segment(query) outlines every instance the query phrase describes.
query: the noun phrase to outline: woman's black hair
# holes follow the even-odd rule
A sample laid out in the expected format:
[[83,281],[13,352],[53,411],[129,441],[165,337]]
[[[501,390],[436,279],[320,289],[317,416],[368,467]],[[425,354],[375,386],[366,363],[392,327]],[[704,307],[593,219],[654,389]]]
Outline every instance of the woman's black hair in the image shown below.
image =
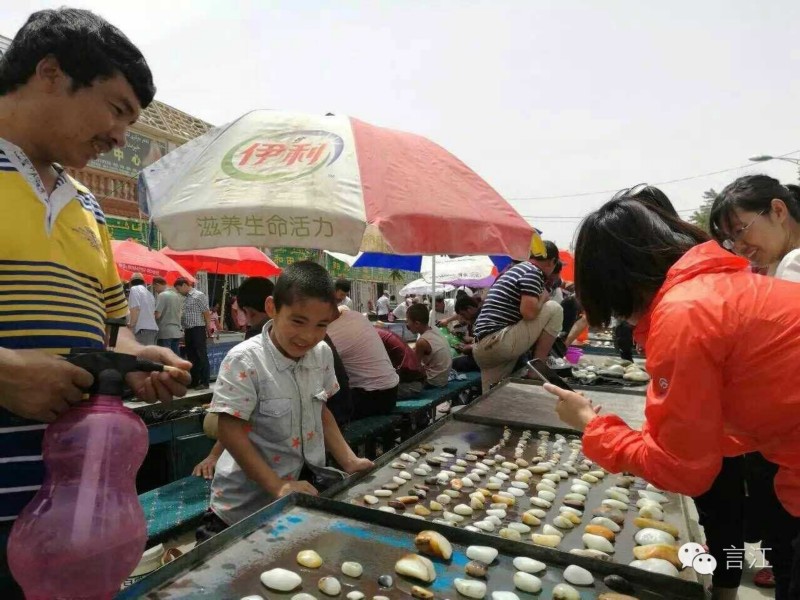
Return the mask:
[[646,310],[649,304],[664,282],[668,271],[691,247],[710,239],[704,231],[660,208],[642,203],[639,198],[631,199],[625,197],[609,202],[585,218],[580,227],[575,249],[575,282],[578,298],[591,326],[607,326],[613,317],[626,318]]
[[633,195],[625,195],[624,199],[636,200],[648,207],[659,209],[676,218],[680,218],[672,203],[664,192],[658,188],[653,186],[648,185]]
[[10,46],[0,59],[0,96],[13,92],[30,80],[39,62],[47,56],[53,56],[65,74],[71,78],[75,90],[92,85],[95,81],[110,78],[119,73],[128,80],[143,109],[150,104],[156,94],[151,71],[141,52],[120,30],[89,10],[69,8],[33,12],[14,38]]
[[314,299],[330,303],[332,307],[336,307],[336,301],[334,293],[334,284],[325,268],[312,261],[299,261],[285,268],[277,280],[272,295],[276,309],[280,310],[284,306],[290,306],[299,300]]
[[734,221],[735,209],[757,213],[765,213],[771,210],[772,199],[779,199],[784,202],[791,217],[796,221],[800,222],[800,201],[796,192],[781,184],[778,180],[763,174],[740,177],[727,186],[723,190],[714,200],[709,217],[709,226],[711,234],[717,242],[721,242],[729,237],[729,232],[733,231],[738,224]]

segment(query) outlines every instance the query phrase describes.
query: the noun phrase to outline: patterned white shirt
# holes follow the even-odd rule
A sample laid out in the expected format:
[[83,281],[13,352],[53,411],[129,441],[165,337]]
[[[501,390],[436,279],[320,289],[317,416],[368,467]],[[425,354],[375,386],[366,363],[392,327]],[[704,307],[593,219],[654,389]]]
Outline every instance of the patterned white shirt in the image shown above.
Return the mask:
[[[267,464],[281,478],[289,481],[297,479],[305,462],[318,467],[325,467],[326,460],[322,420],[322,409],[327,399],[340,389],[335,377],[332,350],[322,341],[297,362],[281,353],[269,337],[272,322],[268,322],[260,335],[245,341],[231,349],[223,361],[216,382],[210,412],[225,413],[249,422],[249,438]],[[230,453],[225,451],[219,459],[212,484],[211,509],[226,523],[233,524],[262,508],[274,500],[264,489],[249,479]]]

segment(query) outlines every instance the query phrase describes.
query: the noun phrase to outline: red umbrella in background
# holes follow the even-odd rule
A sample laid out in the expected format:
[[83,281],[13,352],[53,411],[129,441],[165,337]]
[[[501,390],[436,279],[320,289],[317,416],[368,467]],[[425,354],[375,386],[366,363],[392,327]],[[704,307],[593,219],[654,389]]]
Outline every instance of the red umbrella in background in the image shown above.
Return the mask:
[[573,254],[565,250],[559,250],[559,258],[563,265],[561,273],[561,279],[564,281],[574,282],[575,278],[574,272],[575,260]]
[[235,274],[251,276],[269,277],[279,275],[282,270],[261,251],[253,247],[225,247],[205,250],[177,251],[167,248],[161,249],[162,253],[192,273],[203,271],[210,273],[225,275]]
[[196,280],[180,265],[162,253],[152,250],[132,240],[121,241],[111,240],[115,263],[120,277],[127,282],[134,273],[141,273],[147,283],[152,283],[153,277],[158,276],[165,278],[170,285],[179,277],[185,277],[191,284]]

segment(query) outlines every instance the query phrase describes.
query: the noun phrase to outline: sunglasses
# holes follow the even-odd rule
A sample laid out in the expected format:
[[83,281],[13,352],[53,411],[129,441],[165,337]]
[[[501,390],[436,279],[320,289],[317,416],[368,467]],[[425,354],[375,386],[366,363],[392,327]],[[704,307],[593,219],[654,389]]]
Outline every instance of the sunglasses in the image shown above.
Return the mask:
[[730,237],[723,240],[721,245],[727,250],[733,252],[737,241],[739,241],[744,234],[755,222],[759,217],[764,215],[770,211],[766,210],[760,212],[746,225],[731,233]]
[[633,198],[642,193],[645,189],[649,187],[649,183],[640,183],[630,188],[626,188],[619,191],[612,197],[612,200],[616,200],[627,197]]

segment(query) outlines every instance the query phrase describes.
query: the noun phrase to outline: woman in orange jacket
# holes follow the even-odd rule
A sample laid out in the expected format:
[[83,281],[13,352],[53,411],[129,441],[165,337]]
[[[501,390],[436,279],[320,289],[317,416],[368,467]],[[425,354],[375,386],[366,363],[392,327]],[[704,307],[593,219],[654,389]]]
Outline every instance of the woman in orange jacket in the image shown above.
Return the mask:
[[[796,284],[752,275],[749,262],[722,249],[701,230],[662,211],[625,199],[613,200],[586,218],[579,232],[576,249],[576,289],[590,324],[603,326],[616,316],[635,325],[634,337],[645,349],[650,380],[642,431],[631,430],[617,415],[597,415],[586,397],[549,386],[545,388],[559,397],[557,412],[564,422],[584,432],[583,447],[586,456],[611,472],[630,471],[663,489],[695,497],[708,489],[719,471],[723,457],[758,451],[779,467],[774,483],[778,497],[788,513],[784,526],[800,533],[800,368],[800,290]],[[800,567],[797,550],[791,572],[777,578],[776,598],[800,598]]]

